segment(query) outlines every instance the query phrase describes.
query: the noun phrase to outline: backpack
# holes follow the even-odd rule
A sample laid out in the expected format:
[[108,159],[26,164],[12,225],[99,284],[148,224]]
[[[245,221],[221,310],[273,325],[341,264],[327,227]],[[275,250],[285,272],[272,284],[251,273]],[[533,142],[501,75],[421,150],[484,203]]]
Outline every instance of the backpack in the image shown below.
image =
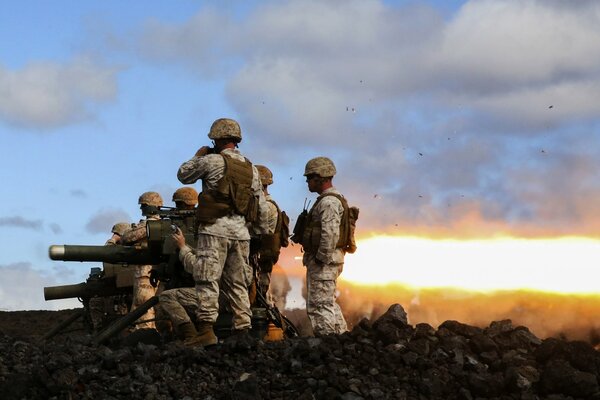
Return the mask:
[[[332,193],[323,195],[319,198],[313,207],[317,204],[322,197],[329,196],[333,196],[339,199],[344,209],[340,227],[340,237],[338,241],[337,248],[341,248],[347,253],[354,253],[357,249],[355,237],[356,224],[359,214],[359,208],[354,206],[349,206],[347,201],[343,196]],[[305,246],[310,246],[310,243],[303,243],[305,230],[307,228],[309,213],[306,206],[298,217],[296,221],[291,239],[295,243]]]
[[280,216],[281,221],[280,238],[280,243],[281,247],[288,247],[289,245],[290,235],[289,218],[285,211],[281,211]]
[[359,208],[354,206],[349,206],[347,200],[342,196],[331,194],[340,200],[344,208],[344,215],[343,213],[340,229],[340,238],[337,246],[340,247],[347,253],[353,254],[357,249],[355,237],[356,222],[359,215]]

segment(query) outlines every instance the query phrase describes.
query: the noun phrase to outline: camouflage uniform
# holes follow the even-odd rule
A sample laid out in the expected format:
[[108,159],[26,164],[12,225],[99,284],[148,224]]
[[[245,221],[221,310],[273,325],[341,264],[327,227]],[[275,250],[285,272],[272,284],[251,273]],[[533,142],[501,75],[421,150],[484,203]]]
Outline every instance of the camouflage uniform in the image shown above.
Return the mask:
[[[150,274],[152,270],[152,265],[134,265],[133,299],[130,312],[134,310],[144,303],[156,294],[156,288],[150,284]],[[160,216],[151,215],[138,223],[133,225],[131,229],[124,233],[122,239],[123,244],[131,244],[143,242],[147,239],[146,226],[147,220],[159,220]],[[141,323],[136,325],[136,329],[156,329],[154,321]],[[155,312],[154,308],[150,308],[139,320],[151,320],[155,319]]]
[[199,308],[198,295],[195,288],[191,287],[185,287],[181,288],[169,289],[162,292],[159,297],[163,310],[168,316],[175,327],[185,323],[191,322],[189,315],[194,315]]
[[[324,196],[310,211],[309,216],[314,219],[320,219],[321,225],[321,238],[318,249],[314,252],[306,249],[303,258],[303,263],[307,269],[307,312],[315,335],[323,335],[335,333],[342,333],[347,331],[347,326],[340,307],[336,301],[336,281],[343,269],[344,258],[345,254],[343,250],[336,247],[339,237],[340,225],[344,209],[340,200],[333,196]],[[322,192],[321,197],[327,193],[339,193],[334,186]]]
[[[260,286],[265,292],[269,289],[271,281],[271,275],[273,267],[275,260],[267,257],[259,258],[259,282]],[[267,224],[269,231],[274,231],[276,227],[278,218],[278,210],[276,206],[273,202],[272,196],[268,193],[266,196],[268,210],[267,219]]]
[[[234,213],[216,219],[214,223],[200,223],[198,227],[198,238],[195,252],[187,244],[180,252],[180,259],[188,271],[193,273],[200,306],[196,313],[198,321],[214,324],[219,314],[219,282],[233,312],[233,326],[237,331],[251,327],[251,313],[248,295],[248,289],[252,279],[252,270],[248,262],[250,234],[245,217]],[[196,156],[182,164],[178,171],[178,179],[185,184],[191,184],[202,179],[202,191],[207,192],[216,189],[217,183],[224,175],[225,165],[223,157],[219,154],[208,154],[203,156]],[[253,165],[252,191],[259,200],[259,210],[258,221],[251,225],[257,234],[269,232],[266,223],[267,206],[257,170]],[[220,153],[242,161],[246,160],[237,149],[225,149]]]

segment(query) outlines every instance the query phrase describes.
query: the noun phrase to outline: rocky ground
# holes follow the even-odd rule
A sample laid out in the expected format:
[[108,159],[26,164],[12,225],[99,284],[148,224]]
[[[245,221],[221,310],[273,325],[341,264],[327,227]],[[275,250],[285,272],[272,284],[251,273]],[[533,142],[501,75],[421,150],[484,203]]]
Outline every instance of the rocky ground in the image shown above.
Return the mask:
[[186,348],[176,341],[164,343],[157,340],[152,344],[130,341],[94,346],[90,335],[81,330],[59,335],[46,341],[42,336],[56,323],[69,317],[77,310],[0,312],[0,397],[4,399],[326,399],[553,399],[600,399],[600,354],[588,343],[567,341],[551,338],[540,340],[525,327],[512,325],[508,320],[492,322],[487,328],[474,327],[455,321],[446,321],[436,329],[426,324],[409,325],[403,308],[396,304],[375,321],[362,320],[347,334],[319,338],[303,337],[276,342],[265,342],[251,338],[244,340],[228,339],[212,348]]

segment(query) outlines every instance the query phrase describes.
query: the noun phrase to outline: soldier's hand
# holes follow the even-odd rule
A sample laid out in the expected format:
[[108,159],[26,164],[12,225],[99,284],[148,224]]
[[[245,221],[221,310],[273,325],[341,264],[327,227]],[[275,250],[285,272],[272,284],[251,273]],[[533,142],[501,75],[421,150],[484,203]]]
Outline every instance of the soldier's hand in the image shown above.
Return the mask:
[[200,157],[205,155],[209,153],[211,148],[208,146],[201,146],[203,147],[199,148],[195,154],[196,157]]
[[175,242],[178,248],[180,249],[184,247],[186,243],[185,238],[180,228],[177,227],[177,230],[173,233],[171,235],[172,238]]

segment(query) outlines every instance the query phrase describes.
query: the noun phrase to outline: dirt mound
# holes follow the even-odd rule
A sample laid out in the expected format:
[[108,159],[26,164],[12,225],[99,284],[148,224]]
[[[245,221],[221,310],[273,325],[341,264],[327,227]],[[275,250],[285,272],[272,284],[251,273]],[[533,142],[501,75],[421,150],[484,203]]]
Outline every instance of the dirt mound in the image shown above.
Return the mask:
[[[426,324],[409,325],[403,308],[395,303],[376,321],[362,320],[349,333],[318,338],[304,337],[268,343],[248,337],[241,339],[235,337],[210,348],[185,348],[179,342],[101,346],[93,346],[91,336],[81,331],[58,336],[44,343],[41,333],[60,319],[57,312],[21,312],[0,314],[0,391],[3,399],[67,399],[261,399],[524,399],[600,399],[600,355],[589,343],[565,341],[553,338],[540,340],[525,327],[515,326],[508,320],[493,322],[485,328],[471,326],[455,321],[446,321],[436,329]],[[64,311],[59,316],[66,319],[70,312]]]

